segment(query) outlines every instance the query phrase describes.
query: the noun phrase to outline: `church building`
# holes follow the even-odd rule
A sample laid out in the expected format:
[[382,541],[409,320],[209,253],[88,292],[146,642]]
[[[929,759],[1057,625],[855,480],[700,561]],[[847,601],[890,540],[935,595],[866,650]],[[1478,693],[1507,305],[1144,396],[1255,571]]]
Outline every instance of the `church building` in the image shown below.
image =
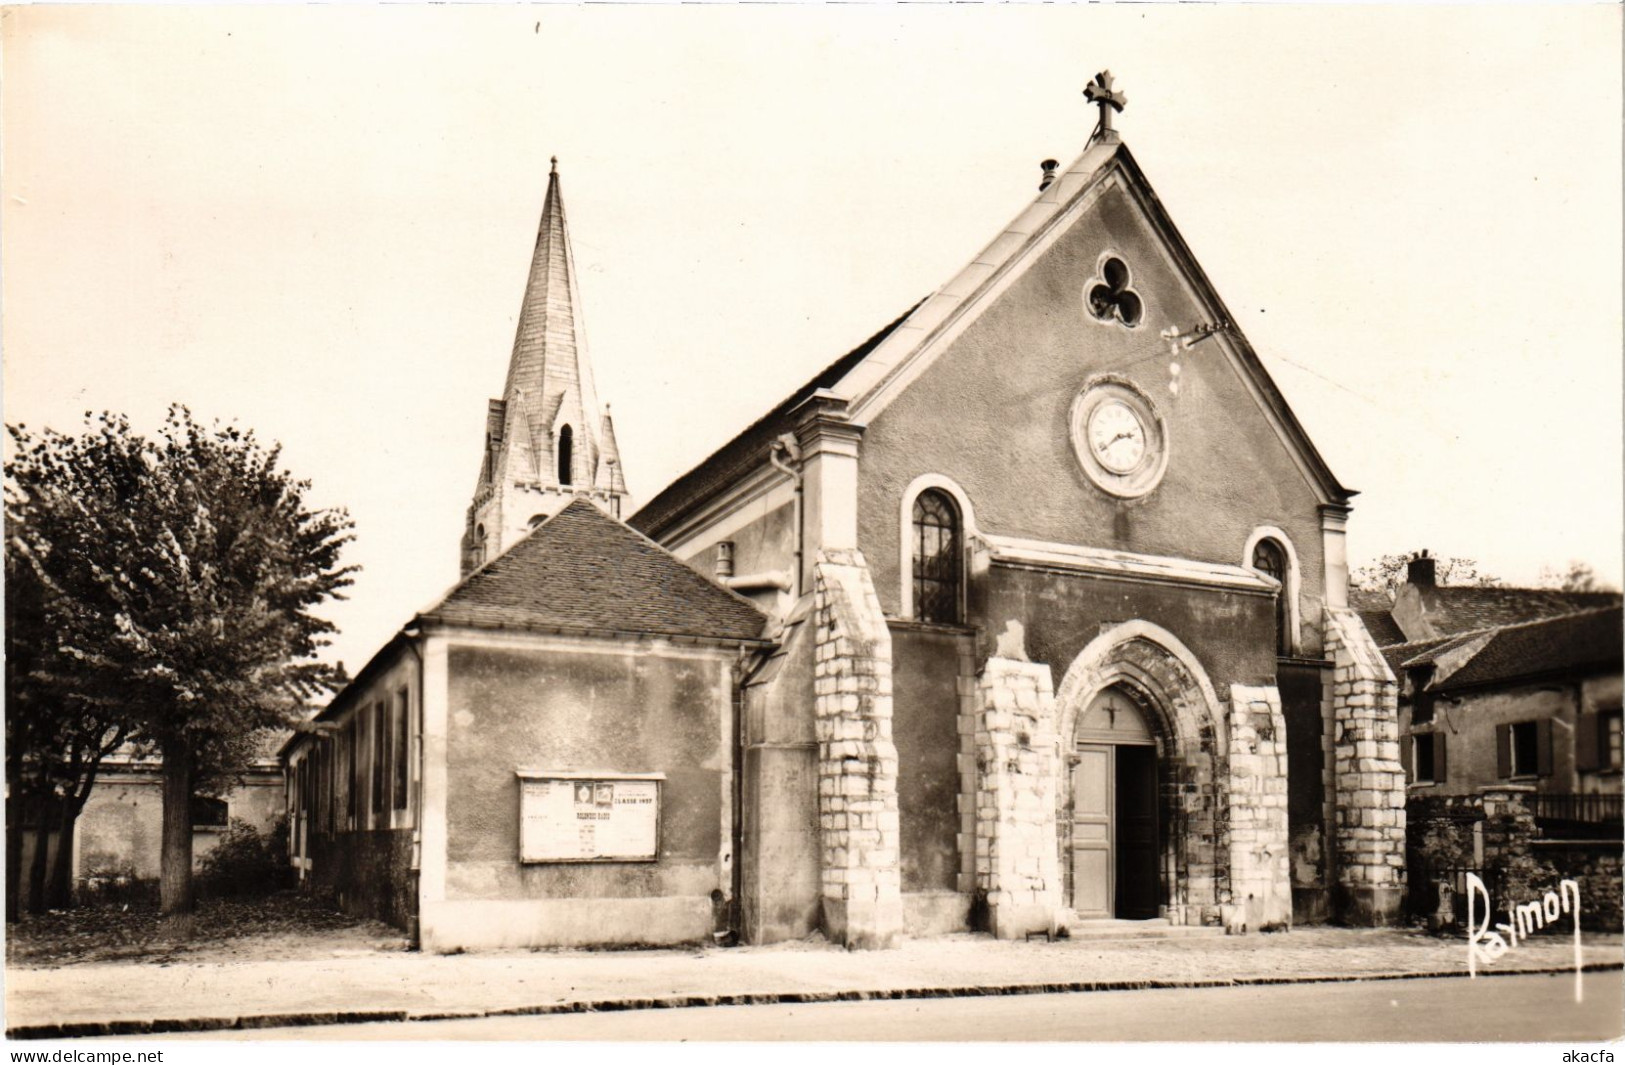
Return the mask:
[[[888,948],[905,936],[981,929],[1006,938],[1140,920],[1250,932],[1329,920],[1375,925],[1397,920],[1404,886],[1404,797],[1394,678],[1349,602],[1344,534],[1354,493],[1337,481],[1231,317],[1111,122],[1124,100],[1105,72],[1086,91],[1101,120],[1071,165],[1045,161],[1037,194],[961,271],[625,518],[625,486],[610,427],[593,396],[556,173],[552,176],[504,397],[489,408],[480,475],[462,546],[464,582],[405,629],[289,750],[298,825],[295,864],[363,909],[417,924],[424,947],[794,939],[818,931],[847,947]],[[337,782],[400,814],[345,817]],[[365,832],[402,829],[371,869],[360,867]],[[316,753],[382,706],[324,765]],[[399,784],[368,784],[371,757]]]

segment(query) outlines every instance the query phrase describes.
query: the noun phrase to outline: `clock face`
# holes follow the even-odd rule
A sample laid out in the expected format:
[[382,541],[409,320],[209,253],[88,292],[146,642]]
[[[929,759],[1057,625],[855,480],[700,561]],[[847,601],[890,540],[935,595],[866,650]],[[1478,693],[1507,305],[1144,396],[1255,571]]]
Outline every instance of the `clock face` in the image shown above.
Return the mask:
[[1088,441],[1093,453],[1102,466],[1115,473],[1125,474],[1136,468],[1145,456],[1147,443],[1145,429],[1138,416],[1126,403],[1115,399],[1109,399],[1095,407],[1088,420]]
[[1084,474],[1105,493],[1123,499],[1135,499],[1152,492],[1160,482],[1168,461],[1168,428],[1150,397],[1131,380],[1112,374],[1100,374],[1088,379],[1073,401],[1069,423],[1072,446]]

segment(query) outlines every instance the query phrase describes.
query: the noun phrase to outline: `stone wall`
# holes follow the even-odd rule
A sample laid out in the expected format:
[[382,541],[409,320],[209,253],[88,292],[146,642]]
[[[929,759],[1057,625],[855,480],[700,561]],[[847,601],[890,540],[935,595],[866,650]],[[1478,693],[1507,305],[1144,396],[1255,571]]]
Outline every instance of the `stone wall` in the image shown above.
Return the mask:
[[1231,932],[1287,929],[1292,923],[1292,899],[1289,860],[1286,729],[1278,690],[1274,687],[1251,687],[1232,684],[1230,696],[1229,813],[1230,873],[1232,904],[1226,912],[1226,924]]
[[815,651],[815,701],[819,775],[819,812],[822,861],[821,884],[826,935],[849,948],[876,949],[897,947],[903,924],[896,751],[892,736],[892,688],[890,635],[862,554],[855,550],[819,551],[814,569],[816,628]]
[[986,902],[989,930],[1000,939],[1020,938],[1030,932],[1053,932],[1061,899],[1061,880],[1056,841],[1058,746],[1051,674],[1048,665],[994,657],[985,662],[978,681],[979,707],[976,736],[979,777],[976,793],[976,887]]
[[1347,923],[1361,925],[1388,925],[1400,920],[1405,884],[1405,772],[1400,762],[1397,688],[1393,676],[1356,613],[1345,608],[1326,607],[1326,651],[1333,661],[1334,771],[1336,813],[1335,842],[1338,916]]
[[1465,900],[1458,894],[1447,902],[1441,899],[1441,882],[1461,891],[1460,870],[1477,869],[1497,906],[1524,900],[1546,890],[1561,877],[1580,882],[1582,922],[1586,929],[1618,932],[1621,927],[1621,852],[1617,840],[1545,839],[1533,812],[1534,786],[1500,783],[1482,787],[1475,794],[1415,794],[1407,801],[1408,867],[1411,912],[1428,917],[1435,926],[1464,924]]

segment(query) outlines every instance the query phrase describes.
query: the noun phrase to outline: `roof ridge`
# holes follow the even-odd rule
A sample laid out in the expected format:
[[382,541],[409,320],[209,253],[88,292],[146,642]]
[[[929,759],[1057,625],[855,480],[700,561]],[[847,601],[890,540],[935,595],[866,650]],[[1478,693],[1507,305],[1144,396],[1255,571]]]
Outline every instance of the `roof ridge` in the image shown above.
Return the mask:
[[1498,632],[1515,629],[1527,628],[1569,620],[1586,616],[1625,611],[1625,605],[1616,604],[1591,608],[1524,621],[1488,627],[1477,631]]

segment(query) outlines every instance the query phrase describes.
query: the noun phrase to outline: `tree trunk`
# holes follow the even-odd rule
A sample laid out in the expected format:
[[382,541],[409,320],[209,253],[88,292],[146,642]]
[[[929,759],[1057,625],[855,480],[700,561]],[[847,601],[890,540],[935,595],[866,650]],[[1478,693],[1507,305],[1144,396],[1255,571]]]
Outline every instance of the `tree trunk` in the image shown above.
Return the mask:
[[164,933],[174,938],[190,937],[195,906],[192,872],[193,827],[191,814],[194,774],[193,753],[189,745],[182,741],[164,745],[162,750],[163,764],[160,887],[160,909]]
[[53,909],[67,909],[73,905],[73,864],[76,821],[84,802],[71,795],[61,799],[57,849],[53,861],[46,893],[49,907]]
[[14,923],[20,919],[21,907],[23,832],[22,801],[17,784],[10,784],[5,803],[6,829],[6,923]]
[[49,840],[50,803],[44,796],[36,796],[31,802],[34,812],[34,849],[31,860],[28,897],[28,912],[41,915],[46,909],[45,894]]

